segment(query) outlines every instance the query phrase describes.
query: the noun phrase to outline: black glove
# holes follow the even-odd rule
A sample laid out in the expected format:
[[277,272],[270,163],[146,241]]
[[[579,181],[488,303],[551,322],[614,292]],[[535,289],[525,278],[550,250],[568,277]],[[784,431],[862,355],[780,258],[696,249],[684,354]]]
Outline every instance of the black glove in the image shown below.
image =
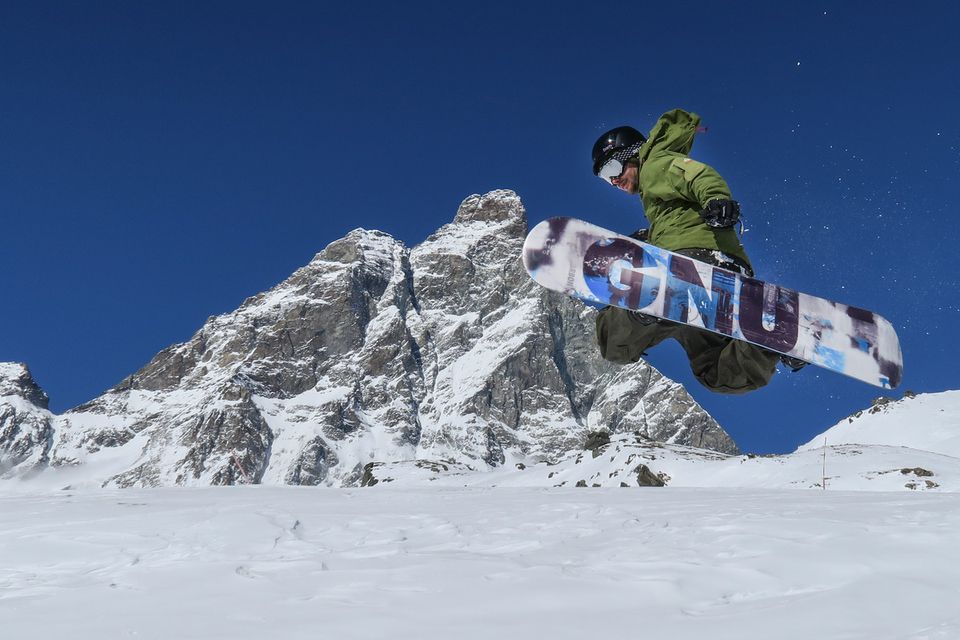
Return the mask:
[[734,226],[740,219],[740,207],[737,201],[725,199],[711,199],[700,213],[700,215],[708,226],[715,228],[729,228]]

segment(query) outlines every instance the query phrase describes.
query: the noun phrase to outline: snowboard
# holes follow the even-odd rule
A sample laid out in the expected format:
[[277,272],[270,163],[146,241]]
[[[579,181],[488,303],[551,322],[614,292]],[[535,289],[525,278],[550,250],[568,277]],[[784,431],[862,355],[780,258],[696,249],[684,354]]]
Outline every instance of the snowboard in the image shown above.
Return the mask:
[[895,388],[902,379],[902,356],[896,331],[888,320],[872,312],[785,288],[693,259],[570,217],[555,217],[539,223],[529,232],[523,247],[523,262],[532,279],[546,288],[591,302],[624,308],[742,340],[884,388]]

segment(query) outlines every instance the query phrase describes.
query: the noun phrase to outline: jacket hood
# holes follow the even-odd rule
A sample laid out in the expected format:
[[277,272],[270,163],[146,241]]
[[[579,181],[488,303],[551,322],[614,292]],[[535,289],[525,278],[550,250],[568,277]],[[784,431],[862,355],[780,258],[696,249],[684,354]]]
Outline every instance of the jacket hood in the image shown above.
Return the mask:
[[639,152],[639,159],[641,164],[654,152],[664,151],[680,153],[685,155],[689,154],[701,120],[698,115],[679,109],[674,109],[662,115],[651,130],[647,141],[641,148]]

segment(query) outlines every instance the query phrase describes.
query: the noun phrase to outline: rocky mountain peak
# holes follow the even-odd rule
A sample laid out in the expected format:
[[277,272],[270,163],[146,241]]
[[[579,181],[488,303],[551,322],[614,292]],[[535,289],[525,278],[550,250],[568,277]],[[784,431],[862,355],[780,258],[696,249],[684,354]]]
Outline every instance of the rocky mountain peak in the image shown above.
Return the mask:
[[0,363],[0,477],[15,467],[22,474],[27,474],[49,462],[49,452],[52,444],[53,430],[47,395],[34,380],[26,365],[19,363]]
[[313,259],[318,260],[348,264],[360,261],[367,262],[392,256],[397,248],[403,246],[400,242],[388,234],[380,231],[357,228],[350,232],[344,237],[331,243]]
[[527,224],[526,212],[518,195],[512,190],[501,189],[492,191],[484,195],[474,194],[464,199],[460,205],[454,219],[454,224],[469,222],[483,222],[501,224],[505,223],[525,235]]
[[519,254],[527,223],[524,207],[515,192],[503,190],[465,198],[453,220],[412,249],[383,232],[357,229],[322,249],[312,261],[270,290],[247,299],[236,311],[210,318],[189,341],[166,349],[108,393],[51,420],[49,432],[38,431],[30,442],[10,432],[0,440],[19,437],[16,461],[30,460],[50,467],[85,466],[98,483],[117,486],[244,483],[358,485],[371,462],[391,463],[404,460],[451,461],[473,468],[491,468],[522,460],[552,460],[581,445],[587,431],[639,432],[650,438],[735,453],[736,445],[681,387],[642,362],[621,368],[602,361],[593,343],[594,310],[570,298],[536,287],[524,272]]
[[41,409],[48,409],[49,399],[47,395],[34,380],[27,366],[21,363],[0,363],[0,397],[12,396],[20,398]]

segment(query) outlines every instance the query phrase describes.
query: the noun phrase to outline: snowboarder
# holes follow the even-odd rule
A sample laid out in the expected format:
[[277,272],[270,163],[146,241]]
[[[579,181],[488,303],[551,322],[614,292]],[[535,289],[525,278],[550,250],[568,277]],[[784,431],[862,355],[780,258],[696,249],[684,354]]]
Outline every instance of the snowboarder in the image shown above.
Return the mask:
[[[602,135],[592,149],[593,173],[611,185],[631,195],[639,195],[650,227],[632,233],[636,239],[753,277],[753,269],[735,228],[740,219],[740,208],[726,183],[715,169],[688,156],[701,119],[696,115],[676,108],[660,117],[647,138],[634,128],[627,126],[618,127]],[[624,364],[638,361],[649,349],[669,338],[675,338],[685,350],[695,377],[711,391],[738,395],[763,387],[773,376],[779,359],[795,371],[806,363],[742,341],[610,305],[599,312],[596,323],[597,342],[602,356],[609,361]]]

